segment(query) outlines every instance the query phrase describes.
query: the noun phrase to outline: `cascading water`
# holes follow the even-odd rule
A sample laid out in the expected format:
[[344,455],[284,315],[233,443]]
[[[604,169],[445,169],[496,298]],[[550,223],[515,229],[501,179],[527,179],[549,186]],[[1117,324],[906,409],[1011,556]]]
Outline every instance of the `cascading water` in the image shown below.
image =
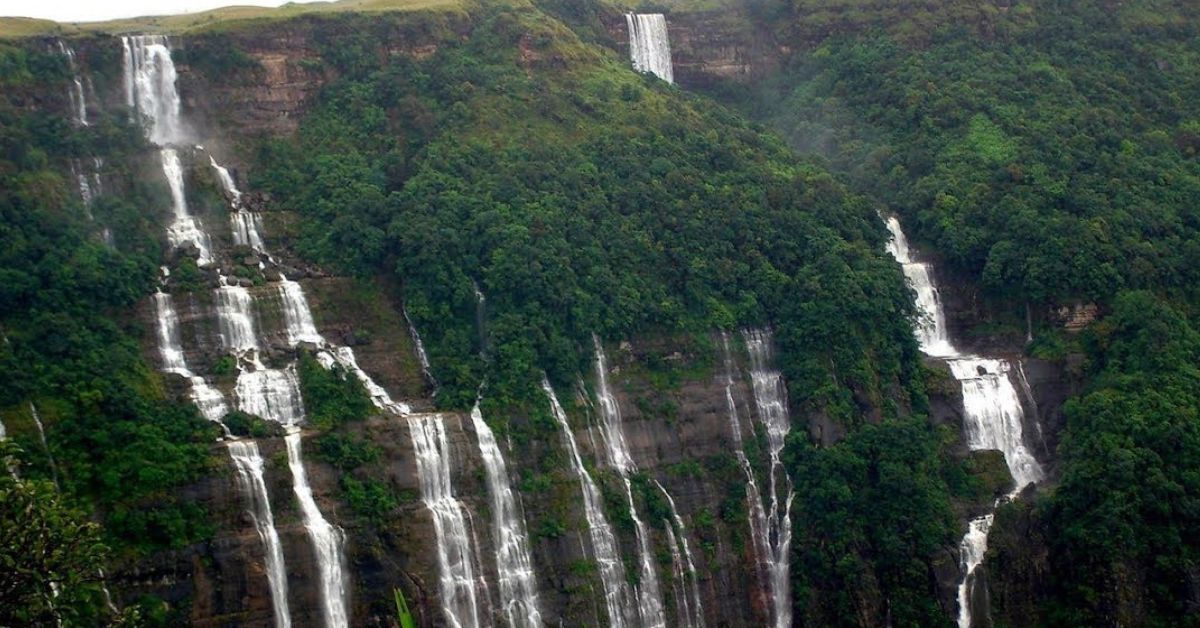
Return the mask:
[[[678,512],[673,498],[661,483],[656,480],[655,484],[663,494],[669,505],[675,528],[678,532],[679,540],[678,543],[668,521],[667,532],[672,551],[676,574],[676,581],[683,590],[680,619],[680,624],[694,628],[704,628],[704,615],[696,569],[687,536],[687,530],[683,520]],[[681,545],[686,564],[680,561],[679,550]],[[690,578],[691,600],[689,604],[687,591]],[[685,565],[688,578],[684,578],[683,569]]]
[[649,533],[644,523],[639,517],[633,497],[629,475],[636,467],[630,455],[624,435],[619,405],[608,384],[606,357],[598,337],[592,336],[596,354],[597,390],[601,419],[600,428],[606,447],[610,463],[623,480],[638,542],[641,570],[641,581],[635,588],[638,598],[639,615],[643,626],[665,626],[658,576],[654,567],[654,556],[649,539]]
[[236,382],[235,391],[239,410],[285,426],[297,425],[304,420],[304,410],[302,404],[298,378],[294,366],[278,369],[265,368],[260,364],[254,364],[251,368],[243,369]]
[[253,314],[253,300],[248,290],[240,286],[221,286],[215,290],[216,305],[219,333],[224,348],[231,351],[241,352],[259,349]]
[[433,516],[440,576],[439,581],[442,609],[450,625],[458,627],[476,627],[481,625],[481,605],[476,588],[476,577],[464,507],[454,496],[450,472],[449,451],[444,422],[438,414],[409,417],[408,423],[416,454],[419,479],[423,501]]
[[887,246],[888,250],[902,266],[903,272],[916,293],[916,303],[920,317],[916,330],[919,343],[923,352],[934,357],[943,357],[956,356],[958,352],[950,341],[938,291],[932,281],[929,265],[912,259],[906,238],[896,217],[892,216],[886,220],[887,227],[892,236]]
[[189,216],[184,187],[183,170],[177,151],[170,146],[182,143],[186,136],[180,115],[180,99],[175,85],[176,73],[165,36],[124,36],[122,40],[124,52],[124,80],[127,104],[131,110],[149,121],[149,140],[161,148],[161,164],[171,190],[174,220],[168,231],[168,238],[173,248],[188,243],[194,244],[199,250],[199,264],[212,263],[211,244],[208,237],[194,217]]
[[264,480],[264,463],[256,443],[252,441],[228,441],[227,446],[236,469],[239,489],[244,493],[249,505],[248,511],[265,551],[265,567],[270,590],[276,628],[290,628],[291,620],[288,604],[287,582],[284,558],[279,536],[275,526],[267,489]]
[[66,57],[72,76],[72,86],[67,90],[72,109],[72,123],[81,126],[89,126],[83,82],[78,70],[75,51],[63,42],[57,41],[58,47],[61,53]]
[[628,602],[630,595],[624,567],[615,535],[603,512],[601,495],[594,481],[584,465],[573,433],[569,425],[565,412],[548,380],[543,378],[542,387],[550,402],[552,413],[562,430],[570,456],[571,466],[581,485],[585,518],[588,524],[590,539],[605,595],[605,604],[609,619],[609,625],[613,628],[622,628],[638,622],[636,616],[626,618],[626,613],[632,610]]
[[511,627],[541,628],[542,620],[538,606],[537,578],[531,558],[525,523],[510,483],[505,462],[491,430],[484,420],[477,403],[470,414],[478,440],[490,494],[493,523],[493,537],[499,581],[501,613]]
[[732,354],[729,344],[728,334],[722,332],[722,339],[725,362],[725,394],[736,456],[746,478],[747,487],[746,491],[748,523],[755,556],[756,570],[761,586],[770,590],[771,559],[773,555],[769,540],[769,527],[762,499],[753,470],[745,453],[741,433],[742,429],[733,393],[734,369]]
[[228,169],[220,165],[210,153],[210,164],[216,173],[219,182],[232,210],[230,218],[233,231],[234,244],[250,247],[261,252],[265,252],[265,247],[260,235],[261,227],[261,217],[256,213],[248,211],[242,206],[242,192],[237,188],[234,180]]
[[[898,220],[895,216],[885,219],[892,236],[887,248],[903,267],[906,276],[917,294],[916,305],[922,317],[916,333],[922,349],[927,355],[946,359],[950,371],[961,384],[965,412],[963,430],[970,450],[1000,450],[1015,484],[1013,491],[999,501],[1013,498],[1027,486],[1043,479],[1045,472],[1025,444],[1023,431],[1024,411],[1009,374],[1012,365],[1006,360],[961,355],[949,338],[943,309],[927,265],[914,260]],[[970,520],[967,533],[960,544],[960,565],[963,575],[958,591],[960,628],[970,628],[972,622],[971,597],[976,569],[985,557],[988,533],[993,522],[993,513]]]
[[673,72],[669,39],[666,18],[661,14],[638,14],[630,13],[625,15],[629,34],[630,54],[634,69],[638,71],[651,73],[668,82],[673,84]]
[[[791,481],[781,461],[781,453],[791,426],[786,399],[786,391],[781,374],[772,367],[772,336],[769,330],[746,330],[744,336],[749,357],[753,394],[759,417],[767,431],[770,465],[769,477],[771,506],[767,514],[768,545],[771,552],[769,564],[769,580],[773,610],[773,623],[778,628],[791,626],[791,594],[789,576],[791,538],[792,534],[790,512],[794,496]],[[781,504],[780,494],[781,486],[786,495]]]
[[188,378],[191,384],[191,397],[205,418],[218,423],[227,414],[228,408],[223,395],[219,391],[208,384],[203,378],[196,375],[188,368],[182,348],[178,327],[178,318],[171,295],[160,291],[154,294],[156,312],[159,352],[163,363],[162,371],[172,373]]
[[347,596],[349,586],[343,551],[344,538],[340,530],[327,522],[316,503],[307,479],[302,459],[300,432],[298,428],[290,428],[285,438],[290,470],[293,476],[294,492],[300,505],[304,523],[314,548],[319,573],[325,624],[327,628],[346,628],[349,624]]
[[194,244],[199,251],[198,264],[208,264],[213,261],[209,236],[194,217],[189,214],[184,187],[183,168],[177,151],[172,148],[163,148],[160,152],[162,167],[170,188],[172,199],[173,221],[167,231],[168,239],[174,249],[188,243]]
[[[342,533],[324,518],[313,496],[303,464],[299,425],[305,418],[295,366],[277,370],[264,367],[258,359],[251,296],[244,288],[224,286],[216,292],[218,323],[223,347],[240,354],[243,362],[235,389],[239,409],[289,427],[285,440],[294,491],[315,553],[325,625],[330,628],[343,628],[349,625],[348,593],[349,578],[344,559]],[[180,114],[180,101],[175,85],[176,72],[165,38],[157,36],[130,36],[122,37],[126,102],[131,110],[149,122],[149,139],[161,147],[162,166],[172,192],[175,219],[167,234],[174,247],[189,242],[198,246],[201,264],[212,262],[208,235],[187,211],[183,171],[175,146],[184,143],[186,135]],[[169,295],[160,292],[155,298],[159,316],[159,341],[165,370],[190,377],[193,397],[207,418],[218,420],[227,412],[222,395],[188,370],[179,341],[177,318]],[[237,464],[238,447],[229,448]],[[276,610],[277,621],[284,616]],[[304,313],[312,320],[304,303]]]
[[287,336],[289,344],[294,346],[302,342],[306,342],[321,345],[325,341],[316,328],[312,315],[302,288],[300,284],[281,275],[281,279],[278,283]]
[[1025,446],[1023,439],[1023,410],[1017,393],[1008,375],[1009,363],[1004,360],[976,358],[964,358],[949,361],[951,372],[962,385],[965,412],[964,427],[967,444],[971,450],[998,450],[1004,453],[1007,466],[1015,482],[1015,491],[1019,491],[1029,484],[1041,480],[1044,475],[1040,465]]
[[411,338],[413,339],[421,368],[423,373],[427,380],[433,387],[436,393],[437,387],[437,382],[432,374],[429,360],[421,337],[408,313],[405,307],[403,314],[408,326]]

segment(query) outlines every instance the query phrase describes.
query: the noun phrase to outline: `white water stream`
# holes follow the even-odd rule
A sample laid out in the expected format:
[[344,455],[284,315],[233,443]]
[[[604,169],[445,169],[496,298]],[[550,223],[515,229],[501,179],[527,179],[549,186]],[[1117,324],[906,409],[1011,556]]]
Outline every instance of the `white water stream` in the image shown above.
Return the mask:
[[[928,355],[945,359],[952,374],[961,384],[965,414],[963,428],[965,439],[970,450],[998,450],[1002,452],[1014,483],[1014,489],[1004,499],[1012,499],[1027,486],[1044,479],[1044,471],[1025,443],[1024,428],[1024,410],[1009,373],[1013,366],[1006,360],[961,354],[949,338],[944,311],[928,265],[915,260],[897,217],[888,217],[885,222],[892,236],[887,249],[902,265],[906,276],[917,295],[916,304],[921,317],[917,329],[917,337],[923,351]],[[960,566],[963,577],[958,589],[959,612],[958,621],[960,628],[969,628],[972,624],[971,594],[974,587],[975,571],[985,558],[987,547],[987,536],[994,519],[993,511],[969,521],[967,532],[960,544]]]
[[629,35],[630,55],[635,71],[651,73],[668,82],[673,84],[673,70],[666,18],[661,14],[640,14],[630,13],[625,15]]

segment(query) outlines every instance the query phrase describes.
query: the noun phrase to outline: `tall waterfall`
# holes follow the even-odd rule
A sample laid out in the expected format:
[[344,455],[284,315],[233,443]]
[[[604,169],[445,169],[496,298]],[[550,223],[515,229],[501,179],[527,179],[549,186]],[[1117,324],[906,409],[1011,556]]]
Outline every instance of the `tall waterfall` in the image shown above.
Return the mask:
[[149,140],[159,146],[182,143],[185,136],[180,110],[180,98],[176,89],[176,72],[166,37],[155,35],[122,36],[124,59],[124,84],[127,107],[149,121]]
[[124,82],[127,105],[149,123],[149,140],[160,147],[162,167],[171,191],[174,220],[168,231],[168,239],[174,248],[190,242],[199,249],[199,263],[204,264],[212,263],[211,246],[208,236],[188,211],[184,186],[183,171],[178,154],[171,146],[183,143],[187,136],[180,116],[180,100],[176,87],[176,71],[165,36],[123,36],[122,41],[124,56]]
[[348,587],[346,567],[344,563],[343,548],[344,540],[341,531],[327,522],[316,503],[307,479],[301,453],[301,435],[298,428],[291,428],[285,438],[290,469],[293,476],[294,492],[300,505],[304,523],[316,554],[325,624],[329,628],[346,628],[349,624],[349,615],[347,601]]
[[629,452],[623,432],[622,420],[619,405],[609,386],[605,353],[598,337],[592,336],[596,354],[595,367],[597,375],[597,390],[601,419],[601,431],[608,454],[609,462],[621,477],[624,483],[631,516],[634,522],[640,557],[641,579],[635,590],[637,594],[639,615],[643,626],[665,626],[665,621],[658,578],[654,565],[654,554],[650,545],[649,532],[638,514],[632,492],[629,474],[636,466]]
[[[754,399],[759,416],[767,432],[770,462],[769,481],[771,505],[767,515],[768,542],[770,551],[769,578],[775,627],[782,628],[790,627],[792,616],[790,580],[790,551],[792,534],[790,512],[794,496],[792,484],[781,461],[781,453],[791,426],[786,399],[786,390],[781,374],[772,368],[772,333],[767,330],[746,330],[744,336],[750,360],[750,371]],[[781,504],[780,494],[781,490],[786,494]]]
[[470,415],[478,440],[491,500],[492,528],[499,582],[501,613],[512,628],[541,628],[542,619],[538,606],[537,578],[531,557],[525,522],[512,489],[504,459],[491,430],[483,418],[477,402]]
[[735,454],[746,478],[747,486],[746,492],[748,525],[755,555],[756,571],[761,585],[769,590],[771,586],[770,576],[773,554],[769,539],[769,527],[761,495],[753,470],[745,453],[741,432],[742,428],[733,394],[734,368],[732,355],[729,344],[728,334],[722,332],[722,340],[725,363],[725,394],[731,426]]
[[219,422],[229,411],[224,398],[220,391],[211,386],[201,377],[194,374],[187,366],[181,343],[178,327],[178,318],[171,295],[160,291],[154,294],[156,312],[159,353],[163,363],[162,371],[187,377],[191,384],[191,397],[205,418],[211,421]]
[[[688,542],[686,525],[678,512],[673,498],[661,483],[655,480],[656,485],[667,500],[673,521],[668,523],[666,530],[672,553],[680,614],[679,625],[694,628],[704,628],[704,615],[699,586],[699,582],[692,553]],[[672,522],[678,533],[678,543],[672,529]],[[686,562],[680,560],[680,546],[682,550],[682,557]],[[691,600],[688,593],[689,587]],[[686,566],[686,578],[684,572]]]
[[673,84],[673,71],[666,18],[661,14],[640,14],[630,13],[625,15],[629,36],[630,54],[634,69],[638,71],[651,73],[668,82]]
[[[571,466],[581,485],[585,518],[588,524],[594,559],[597,565],[605,595],[605,604],[609,619],[609,625],[613,628],[624,628],[637,622],[637,617],[632,612],[628,602],[631,597],[624,567],[615,535],[603,512],[601,495],[598,488],[583,462],[573,433],[567,420],[566,414],[548,380],[543,378],[542,387],[550,402],[552,413],[562,430],[570,457]],[[632,617],[626,617],[628,611]]]
[[72,109],[72,123],[81,126],[89,126],[83,82],[78,69],[75,51],[70,47],[60,40],[57,44],[60,52],[66,57],[72,76],[72,84],[68,91],[68,94]]
[[287,582],[284,558],[279,536],[275,526],[267,489],[264,480],[264,463],[255,441],[228,441],[227,446],[236,469],[239,489],[245,494],[249,505],[248,511],[265,550],[265,565],[275,619],[276,628],[290,628],[291,620],[288,604]]
[[[225,285],[216,291],[218,325],[223,347],[240,354],[240,373],[235,387],[238,409],[287,426],[285,441],[294,490],[314,550],[320,582],[320,591],[325,625],[329,628],[343,628],[349,625],[349,577],[344,560],[342,532],[325,519],[314,498],[303,463],[299,425],[305,417],[294,365],[281,369],[269,369],[260,362],[257,353],[259,345],[253,317],[253,297],[243,288]],[[213,261],[207,232],[188,214],[182,166],[174,146],[185,142],[187,133],[180,115],[180,101],[175,84],[176,72],[165,38],[157,36],[123,36],[125,103],[149,125],[149,139],[160,147],[162,167],[172,193],[175,218],[167,233],[174,247],[190,242],[199,247],[201,264]],[[226,413],[222,395],[188,370],[179,341],[177,317],[168,294],[160,293],[154,297],[158,311],[160,348],[165,370],[191,377],[193,398],[206,416],[217,421]],[[231,446],[230,451],[236,465],[247,449]],[[258,521],[265,521],[270,511],[257,515]],[[219,177],[223,184],[232,185],[232,178]],[[270,501],[254,499],[252,508]],[[282,617],[275,599],[277,622]],[[274,560],[268,549],[268,563]],[[304,302],[304,313],[311,319]]]
[[[955,348],[948,335],[943,308],[930,276],[928,265],[915,261],[897,218],[893,216],[885,220],[892,237],[887,249],[902,265],[906,276],[917,294],[916,304],[921,315],[917,333],[922,349],[927,355],[946,359],[951,373],[961,384],[965,413],[963,429],[970,450],[999,450],[1004,454],[1006,464],[1015,484],[1013,491],[1003,499],[1011,499],[1027,486],[1044,478],[1044,471],[1026,445],[1023,431],[1024,411],[1009,373],[1012,365],[1006,360],[963,355]],[[993,514],[989,513],[969,521],[967,533],[960,544],[960,565],[963,575],[958,591],[960,628],[970,628],[972,621],[970,598],[976,569],[985,557],[988,533],[993,522]]]
[[476,627],[481,625],[481,604],[476,588],[477,580],[464,506],[454,497],[450,471],[449,451],[444,422],[439,415],[423,415],[408,418],[408,423],[416,454],[419,479],[423,501],[432,514],[437,544],[437,555],[439,567],[439,584],[442,608],[449,625],[459,627]]

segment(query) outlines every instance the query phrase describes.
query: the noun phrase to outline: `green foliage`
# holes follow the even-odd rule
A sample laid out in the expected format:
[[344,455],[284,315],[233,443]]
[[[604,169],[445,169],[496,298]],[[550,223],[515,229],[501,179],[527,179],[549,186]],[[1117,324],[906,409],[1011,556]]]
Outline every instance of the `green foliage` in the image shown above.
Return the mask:
[[387,518],[399,505],[399,501],[386,484],[370,478],[360,480],[348,474],[342,476],[340,482],[343,497],[352,510],[358,515],[377,524],[383,523]]
[[1066,405],[1067,427],[1059,449],[1063,471],[1061,485],[1044,503],[1044,516],[1055,533],[1049,538],[1052,580],[1046,606],[1049,622],[1055,625],[1093,625],[1114,621],[1124,624],[1173,625],[1190,612],[1186,602],[1200,559],[1200,435],[1200,333],[1180,313],[1147,292],[1123,293],[1115,302],[1113,312],[1093,334],[1090,350],[1094,379],[1085,394]]
[[959,530],[950,506],[948,487],[942,479],[937,436],[923,421],[909,420],[862,427],[831,448],[817,448],[795,435],[788,441],[787,465],[797,489],[793,517],[795,562],[792,571],[798,617],[805,625],[838,625],[881,624],[933,626],[949,625],[949,619],[938,604],[932,566],[934,553],[954,543]]
[[[0,618],[0,625],[95,625],[103,623],[100,571],[109,550],[100,542],[100,526],[88,520],[85,513],[69,505],[49,481],[21,479],[5,470],[0,476]],[[18,462],[21,450],[9,441],[0,441],[0,462],[11,470]]]
[[[528,403],[540,396],[536,384],[545,370],[556,383],[570,382],[586,367],[593,332],[610,339],[665,330],[693,332],[776,323],[793,402],[809,408],[833,407],[836,418],[859,422],[865,406],[895,395],[901,408],[920,405],[914,366],[918,354],[906,320],[913,308],[897,268],[881,254],[885,234],[872,208],[834,182],[820,167],[797,160],[776,139],[706,101],[693,99],[630,71],[540,12],[489,6],[479,9],[471,38],[448,38],[426,59],[390,58],[385,65],[358,36],[328,44],[327,62],[345,71],[324,89],[293,142],[273,141],[262,144],[254,184],[304,212],[299,247],[308,256],[357,275],[385,271],[403,279],[406,306],[425,340],[443,407],[469,407],[486,377],[489,397],[502,405]],[[482,319],[477,316],[475,284],[488,296]]]
[[238,411],[230,411],[221,421],[229,431],[236,436],[256,438],[279,437],[283,435],[283,427],[277,423],[272,422]]
[[[852,29],[852,35],[829,35],[816,50],[799,54],[788,74],[760,92],[759,112],[782,129],[799,149],[826,154],[856,188],[903,216],[911,238],[939,252],[945,270],[957,270],[979,282],[996,300],[1061,303],[1079,299],[1107,302],[1123,289],[1153,289],[1194,298],[1200,275],[1200,163],[1195,158],[1194,120],[1200,119],[1200,82],[1195,71],[1200,55],[1190,44],[1198,33],[1195,6],[1177,2],[1158,23],[1148,26],[1136,11],[1163,11],[1162,3],[1130,2],[1115,10],[1103,3],[1057,2],[998,13],[986,3],[898,3],[888,8],[839,0],[841,12],[851,5],[877,19],[892,9],[902,13],[932,11],[944,28],[921,47],[905,46],[903,33],[891,38],[869,28]],[[989,36],[953,25],[956,19],[977,25]],[[799,11],[817,11],[809,0],[796,0]],[[979,15],[954,17],[959,8]]]
[[400,588],[394,588],[394,597],[397,610],[397,618],[401,628],[415,628],[416,624],[407,604],[404,594]]
[[[137,176],[145,140],[122,111],[96,117],[88,128],[74,129],[63,112],[28,108],[34,87],[65,93],[70,77],[62,55],[45,51],[41,44],[23,50],[0,44],[0,177],[0,331],[6,340],[0,343],[0,407],[7,412],[41,411],[50,453],[55,459],[65,498],[90,505],[103,525],[106,540],[117,553],[187,545],[212,533],[207,513],[180,501],[180,489],[209,471],[209,445],[218,432],[190,406],[166,402],[160,379],[141,358],[137,326],[130,325],[129,309],[153,290],[160,254],[157,234],[162,233],[145,208],[166,208],[164,190],[143,184]],[[121,194],[102,195],[92,207],[94,218],[111,226],[118,246],[112,249],[99,243],[97,222],[90,221],[68,176],[69,159],[89,160],[94,153],[108,156],[106,177]],[[37,458],[23,470],[31,478],[50,478],[51,470]],[[33,435],[18,430],[9,435],[19,442],[35,443]],[[30,85],[29,75],[44,84]]]
[[371,443],[356,437],[336,432],[329,432],[316,438],[315,456],[320,459],[344,471],[351,471],[365,464],[375,462],[379,458],[381,451],[379,447]]
[[362,383],[352,374],[347,373],[340,365],[335,365],[330,369],[326,369],[310,353],[302,352],[298,361],[298,370],[300,385],[309,424],[325,431],[344,423],[366,419],[373,411],[373,405]]

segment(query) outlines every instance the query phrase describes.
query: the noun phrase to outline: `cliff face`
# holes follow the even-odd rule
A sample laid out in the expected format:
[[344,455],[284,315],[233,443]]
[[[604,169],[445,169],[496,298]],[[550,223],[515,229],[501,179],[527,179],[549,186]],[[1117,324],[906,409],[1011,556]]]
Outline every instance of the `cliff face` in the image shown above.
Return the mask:
[[[770,616],[770,599],[760,575],[745,510],[745,476],[731,454],[733,429],[740,429],[761,485],[765,466],[763,423],[753,398],[744,348],[734,339],[731,394],[741,422],[730,421],[721,339],[637,337],[609,349],[611,382],[623,415],[623,428],[640,481],[659,482],[673,498],[694,552],[705,620],[708,625],[764,625]],[[345,531],[352,617],[354,625],[395,625],[394,590],[402,591],[419,625],[443,625],[435,531],[429,509],[422,502],[411,433],[404,417],[378,415],[340,429],[380,450],[367,474],[399,498],[396,506],[379,517],[364,516],[350,507],[341,484],[346,473],[315,456],[315,432],[305,435],[306,467],[317,501],[328,518]],[[199,142],[220,152],[223,164],[249,164],[239,140],[247,136],[287,137],[330,76],[328,66],[315,62],[322,54],[320,32],[332,25],[313,19],[178,40],[180,93]],[[213,445],[213,475],[188,488],[187,499],[210,511],[217,532],[209,542],[124,562],[110,574],[110,585],[119,601],[151,593],[184,610],[193,624],[268,626],[273,623],[261,541],[248,514],[223,443]],[[284,274],[302,284],[322,336],[354,349],[361,367],[395,397],[409,401],[417,412],[435,408],[403,316],[399,289],[386,283],[329,276],[290,253],[291,212],[250,191],[249,201],[262,215],[266,240]],[[588,561],[593,559],[577,481],[565,468],[543,487],[532,481],[540,455],[565,460],[564,442],[558,437],[530,445],[500,441],[528,525],[544,617],[559,618],[564,625],[603,625],[602,587]],[[691,13],[668,16],[677,78],[685,88],[758,81],[778,68],[787,51],[741,16]],[[289,599],[294,625],[317,625],[321,613],[315,557],[296,503],[282,438],[257,438],[266,466],[266,481],[287,564]],[[463,413],[445,413],[454,492],[470,513],[480,569],[494,583],[496,568],[489,502],[476,433]],[[210,291],[200,290],[176,295],[187,362],[229,395],[235,378],[218,367],[221,356]],[[470,26],[460,15],[423,17],[418,26],[382,25],[378,55],[418,57],[432,53],[443,38],[463,36]],[[594,393],[594,373],[582,373],[568,408],[574,436],[602,484],[612,485],[614,476],[606,464]],[[1032,393],[1027,414],[1046,426],[1045,447],[1052,451],[1062,403],[1071,389],[1054,365],[1029,363],[1027,375]],[[113,71],[115,39],[93,38],[76,43],[84,67],[108,69],[96,74],[96,106],[117,107],[123,103],[119,71]],[[203,155],[188,155],[192,208],[214,233],[229,234],[227,214]],[[272,276],[249,287],[256,300],[268,358],[293,359],[282,330]],[[931,394],[936,421],[961,425],[962,403],[955,386]],[[954,555],[950,548],[940,561],[943,605],[953,609]],[[669,555],[657,562],[668,618],[676,618]],[[795,423],[823,444],[837,441],[839,427],[813,416],[806,427]],[[653,547],[665,555],[669,522],[648,519]],[[621,528],[617,538],[628,566],[637,559],[633,531]],[[624,19],[616,16],[609,31],[621,47],[627,45]],[[140,316],[145,329],[154,329],[153,304],[146,302]],[[147,333],[144,350],[151,364],[158,361],[155,339]],[[231,251],[231,238],[218,234],[216,247]],[[241,259],[241,266],[255,266],[260,260]]]
[[[686,88],[704,90],[718,89],[731,84],[747,84],[765,78],[780,68],[789,51],[787,46],[776,41],[772,33],[761,26],[740,8],[709,12],[680,12],[667,14],[667,19],[674,76],[677,83]],[[623,54],[628,54],[629,34],[624,17],[619,15],[605,17],[604,24],[617,48]]]

